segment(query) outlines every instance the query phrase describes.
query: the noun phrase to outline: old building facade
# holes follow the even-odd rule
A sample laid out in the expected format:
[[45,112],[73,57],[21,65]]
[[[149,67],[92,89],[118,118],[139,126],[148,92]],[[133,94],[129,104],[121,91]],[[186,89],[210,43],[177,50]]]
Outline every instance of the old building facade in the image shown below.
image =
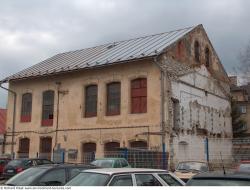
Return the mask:
[[6,151],[11,153],[11,146],[13,146],[16,157],[28,156],[33,157],[44,155],[51,159],[53,150],[62,149],[67,153],[66,162],[83,162],[89,152],[94,152],[98,156],[104,156],[105,152],[114,150],[118,147],[141,148],[161,151],[166,144],[166,151],[170,153],[172,162],[177,162],[185,158],[190,159],[198,158],[204,160],[204,137],[217,139],[211,142],[211,146],[221,146],[226,155],[231,155],[231,143],[226,139],[232,136],[230,111],[229,80],[210,42],[202,25],[198,26],[156,35],[108,44],[92,48],[59,54],[34,66],[3,80],[2,82],[9,82],[9,88],[17,94],[16,105],[16,124],[14,134],[14,144],[12,144],[12,133],[14,96],[10,92],[8,99],[7,140]]

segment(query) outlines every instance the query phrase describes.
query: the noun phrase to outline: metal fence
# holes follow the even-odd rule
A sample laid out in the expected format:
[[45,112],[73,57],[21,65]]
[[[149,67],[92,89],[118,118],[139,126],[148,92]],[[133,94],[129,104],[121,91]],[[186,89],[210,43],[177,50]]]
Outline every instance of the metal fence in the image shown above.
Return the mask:
[[167,153],[160,152],[156,151],[152,151],[143,149],[122,149],[124,150],[110,151],[106,151],[102,154],[98,154],[94,152],[84,153],[82,157],[82,161],[84,164],[88,164],[94,160],[96,158],[103,158],[101,157],[108,158],[125,158],[133,168],[152,168],[163,169],[167,169],[167,160],[168,156]]
[[186,142],[180,140],[176,141],[167,146],[167,151],[168,152],[164,153],[160,151],[143,149],[121,148],[114,151],[106,151],[101,153],[91,152],[81,152],[78,150],[69,152],[69,151],[63,149],[55,151],[51,153],[37,153],[33,155],[26,153],[16,153],[15,158],[26,158],[30,157],[45,158],[53,160],[56,163],[62,163],[67,162],[88,164],[92,161],[97,158],[109,157],[118,158],[125,158],[129,162],[132,167],[145,168],[174,169],[180,161],[189,161],[191,160],[208,162],[213,170],[221,170],[223,164],[226,169],[232,169],[236,168],[238,164],[242,161],[246,160],[250,160],[250,138],[239,138],[235,139],[225,138],[210,138],[208,139],[204,138],[202,139],[187,139]]

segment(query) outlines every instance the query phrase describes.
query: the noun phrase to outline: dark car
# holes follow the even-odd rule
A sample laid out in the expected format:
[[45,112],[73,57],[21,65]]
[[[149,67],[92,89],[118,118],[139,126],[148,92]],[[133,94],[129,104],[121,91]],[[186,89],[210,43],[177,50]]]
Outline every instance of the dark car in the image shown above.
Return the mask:
[[188,186],[250,186],[250,175],[243,173],[226,172],[226,174],[225,175],[223,171],[219,172],[212,172],[202,173],[194,176],[185,184]]
[[18,173],[22,172],[24,170],[33,166],[48,164],[53,164],[53,162],[49,160],[45,159],[41,159],[37,158],[31,159],[25,158],[23,159],[16,159],[12,160],[4,167],[3,176],[4,179],[8,179],[13,176],[17,174]]
[[95,168],[97,167],[90,165],[63,164],[52,164],[50,165],[44,165],[40,166],[32,167],[20,173],[8,180],[5,184],[5,185],[16,186],[61,186],[65,184],[70,180],[77,175],[83,170]]
[[2,178],[2,173],[3,175],[4,168],[8,163],[11,159],[9,158],[0,158],[0,178]]

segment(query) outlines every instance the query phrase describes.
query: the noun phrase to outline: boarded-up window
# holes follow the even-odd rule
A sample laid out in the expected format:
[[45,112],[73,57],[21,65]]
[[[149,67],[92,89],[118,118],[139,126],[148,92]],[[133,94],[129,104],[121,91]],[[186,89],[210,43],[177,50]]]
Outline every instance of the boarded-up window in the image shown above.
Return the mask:
[[206,48],[205,53],[205,54],[206,67],[209,67],[210,63],[210,53],[209,48]]
[[30,142],[29,138],[23,138],[19,140],[19,151],[17,152],[22,153],[29,153],[29,150]]
[[147,145],[148,146],[146,141],[132,141],[134,142],[130,142],[130,147],[133,148],[143,149],[147,149]]
[[89,85],[91,86],[87,86],[85,90],[85,117],[93,117],[97,115],[97,85]]
[[117,151],[118,149],[119,147],[120,149],[120,143],[118,142],[107,142],[109,143],[105,143],[104,147],[104,151]]
[[42,126],[51,126],[53,125],[54,109],[54,91],[52,91],[48,90],[50,91],[46,91],[43,93],[43,97],[42,114]]
[[119,115],[120,113],[121,94],[121,87],[120,82],[112,82],[114,83],[109,83],[107,86],[107,115]]
[[195,60],[195,61],[200,62],[200,46],[198,41],[195,41],[194,46]]
[[49,159],[51,158],[52,146],[52,138],[50,137],[43,137],[41,138],[40,139],[40,158],[45,158]]
[[30,122],[31,120],[32,104],[32,94],[30,93],[25,93],[27,94],[23,94],[22,99],[21,114],[21,122]]
[[96,143],[89,142],[91,143],[84,143],[82,147],[82,162],[85,164],[87,164],[93,161],[95,158],[96,147]]
[[146,113],[147,111],[147,79],[145,78],[140,78],[131,81],[131,113]]

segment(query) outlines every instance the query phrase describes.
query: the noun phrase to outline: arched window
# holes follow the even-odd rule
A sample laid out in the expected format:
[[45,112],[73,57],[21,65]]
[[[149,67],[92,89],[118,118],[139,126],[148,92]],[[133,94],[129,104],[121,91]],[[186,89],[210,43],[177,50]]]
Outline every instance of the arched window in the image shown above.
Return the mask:
[[132,80],[131,83],[131,113],[146,113],[147,111],[147,79],[145,78],[137,78],[139,79]]
[[22,99],[21,114],[21,122],[29,122],[31,121],[32,105],[32,94],[30,93],[26,93],[22,95]]
[[107,85],[107,115],[119,115],[120,113],[121,94],[121,86],[120,82],[112,82]]
[[117,151],[119,151],[120,145],[120,143],[118,142],[108,142],[104,144],[104,156],[107,157],[115,157],[116,154],[117,156]]
[[42,112],[42,126],[51,126],[53,125],[54,111],[54,91],[48,90],[43,93],[43,97]]
[[205,63],[206,67],[209,67],[210,63],[210,52],[208,46],[205,50],[205,60],[206,62]]
[[52,137],[41,137],[40,140],[40,152],[39,157],[41,158],[45,158],[50,160],[51,159],[52,147]]
[[29,155],[30,139],[28,138],[23,138],[19,140],[19,144],[18,157],[21,158],[28,158],[29,156]]
[[134,141],[130,142],[130,147],[133,148],[143,149],[147,149],[148,146],[146,141]]
[[90,143],[84,143],[82,146],[82,160],[84,164],[88,164],[94,160],[95,158],[96,147],[96,143],[88,142]]
[[90,85],[85,88],[85,117],[93,117],[97,115],[97,90],[98,92],[97,87],[97,85]]
[[195,41],[194,48],[195,53],[194,51],[195,54],[195,60],[196,62],[200,62],[200,46],[198,41]]

